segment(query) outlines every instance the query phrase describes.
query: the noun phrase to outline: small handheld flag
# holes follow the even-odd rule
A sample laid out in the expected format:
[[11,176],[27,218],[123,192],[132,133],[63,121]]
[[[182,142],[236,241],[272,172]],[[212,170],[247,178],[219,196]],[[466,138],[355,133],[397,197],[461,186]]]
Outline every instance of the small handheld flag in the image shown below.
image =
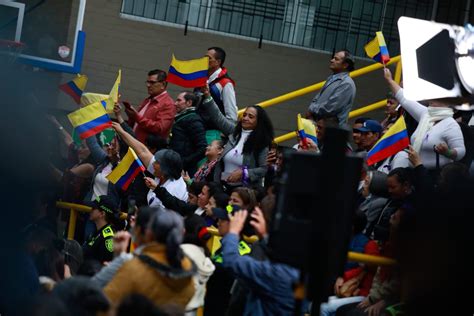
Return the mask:
[[367,154],[367,165],[372,165],[389,157],[397,153],[405,148],[409,146],[409,141],[408,134],[404,118],[402,115],[394,124],[373,147]]
[[315,125],[309,120],[301,117],[301,114],[297,114],[297,125],[299,137],[300,137],[302,141],[304,146],[306,146],[306,139],[310,139],[316,144],[318,144],[318,142]]
[[97,102],[82,108],[69,114],[68,113],[68,118],[71,123],[75,129],[75,131],[82,140],[96,134],[107,128],[112,126],[112,123],[109,116],[108,116],[104,107],[101,102]]
[[118,102],[119,98],[120,87],[121,83],[121,69],[119,69],[117,78],[109,94],[109,95],[112,99],[114,103]]
[[113,113],[115,103],[113,99],[113,98],[110,97],[104,100],[101,100],[100,102],[103,106],[107,113]]
[[71,81],[68,82],[59,86],[60,90],[61,90],[67,94],[72,97],[77,104],[80,104],[80,99],[85,88],[87,84],[88,78],[87,76],[78,74],[76,78]]
[[207,56],[202,58],[184,61],[178,60],[173,55],[168,74],[167,81],[169,82],[185,88],[192,88],[205,86],[207,82],[208,76],[208,68],[209,62]]
[[385,41],[383,34],[379,31],[380,32],[376,32],[376,35],[374,39],[367,44],[366,44],[364,48],[366,53],[368,56],[376,61],[385,65],[390,59],[389,53]]
[[129,147],[128,151],[124,157],[116,167],[112,171],[106,178],[111,182],[115,184],[121,186],[122,190],[126,191],[128,187],[139,173],[145,171],[145,167],[137,156],[133,149]]

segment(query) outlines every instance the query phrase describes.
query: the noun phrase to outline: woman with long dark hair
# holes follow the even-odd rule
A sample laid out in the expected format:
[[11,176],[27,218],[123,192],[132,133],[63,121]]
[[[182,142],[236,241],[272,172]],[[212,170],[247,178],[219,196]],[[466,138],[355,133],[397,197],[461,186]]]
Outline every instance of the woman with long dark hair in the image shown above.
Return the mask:
[[221,180],[228,188],[234,188],[242,185],[255,187],[263,185],[262,180],[266,172],[266,156],[274,136],[273,126],[269,117],[264,109],[257,105],[253,105],[246,108],[233,133],[224,148],[220,162],[216,167],[214,180],[217,181]]

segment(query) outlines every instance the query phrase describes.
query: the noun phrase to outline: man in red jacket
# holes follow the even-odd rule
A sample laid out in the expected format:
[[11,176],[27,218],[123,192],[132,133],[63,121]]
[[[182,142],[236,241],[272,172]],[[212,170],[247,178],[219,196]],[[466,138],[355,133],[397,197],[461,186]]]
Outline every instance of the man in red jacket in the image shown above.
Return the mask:
[[155,134],[167,139],[173,123],[176,112],[173,99],[169,95],[166,90],[167,84],[166,80],[167,76],[166,72],[158,69],[149,71],[146,83],[149,96],[146,98],[137,109],[130,107],[124,107],[129,119],[128,123],[133,129],[138,140],[144,143],[146,138],[149,134]]

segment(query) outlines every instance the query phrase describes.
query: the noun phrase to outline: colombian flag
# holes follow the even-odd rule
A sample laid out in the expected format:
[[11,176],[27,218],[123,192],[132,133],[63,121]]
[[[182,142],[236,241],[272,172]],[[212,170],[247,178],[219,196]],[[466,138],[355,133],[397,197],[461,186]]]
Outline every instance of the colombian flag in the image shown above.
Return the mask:
[[85,89],[88,80],[88,76],[78,74],[76,78],[71,81],[68,82],[59,86],[60,90],[61,90],[72,97],[78,105],[79,103],[80,105],[80,100],[83,92]]
[[103,106],[105,109],[107,113],[113,113],[114,105],[115,103],[112,97],[110,97],[104,100],[101,100],[100,102]]
[[82,140],[96,134],[107,128],[112,126],[112,122],[107,114],[103,104],[100,102],[96,102],[69,114],[68,113],[68,118],[71,123],[75,129],[75,131]]
[[312,140],[315,144],[319,144],[318,143],[315,125],[309,120],[304,118],[302,118],[300,114],[298,114],[297,119],[297,125],[299,137],[301,138],[304,143],[306,138],[308,138]]
[[122,190],[126,191],[128,187],[137,175],[141,172],[145,172],[145,167],[139,159],[133,149],[129,147],[128,151],[124,157],[116,167],[106,178],[111,182],[120,186]]
[[388,51],[383,34],[379,31],[380,32],[376,32],[376,35],[374,39],[367,44],[366,44],[364,48],[367,55],[371,58],[380,63],[385,64],[390,60],[389,52]]
[[[119,99],[119,94],[121,82],[121,69],[119,69],[117,78],[109,94],[109,95],[113,100],[114,103],[117,103]],[[113,112],[113,108],[112,106],[112,110]]]
[[205,86],[207,82],[208,76],[208,66],[209,62],[207,56],[202,58],[184,61],[177,60],[173,54],[171,63],[168,74],[167,81],[169,82],[185,88],[192,88]]
[[409,140],[405,122],[402,115],[395,123],[382,137],[367,154],[367,164],[368,166],[372,165],[389,157],[397,153],[405,148],[409,146]]

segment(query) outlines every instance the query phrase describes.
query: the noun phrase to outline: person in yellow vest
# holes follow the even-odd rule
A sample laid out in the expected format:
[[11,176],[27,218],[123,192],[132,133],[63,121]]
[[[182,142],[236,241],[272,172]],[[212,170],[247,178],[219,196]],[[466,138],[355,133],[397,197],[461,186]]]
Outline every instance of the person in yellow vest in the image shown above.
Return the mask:
[[115,230],[113,223],[114,224],[118,218],[118,208],[113,199],[105,195],[101,195],[91,202],[92,209],[90,215],[90,220],[96,225],[96,232],[90,235],[83,246],[83,252],[84,260],[96,260],[102,262],[100,263],[111,261],[113,258],[113,238]]
[[[223,264],[222,249],[218,249],[211,255],[211,259],[215,265],[216,269],[210,278],[207,284],[207,290],[204,307],[204,316],[224,315],[228,307],[231,296],[231,289],[235,279],[235,278],[229,269],[224,268]],[[225,208],[212,208],[213,217],[217,219],[218,232],[220,236],[225,236],[229,231],[229,225],[230,215],[241,208],[236,205],[229,205]],[[245,241],[241,240],[239,244],[239,252],[241,256],[248,255],[251,251],[251,249]]]

